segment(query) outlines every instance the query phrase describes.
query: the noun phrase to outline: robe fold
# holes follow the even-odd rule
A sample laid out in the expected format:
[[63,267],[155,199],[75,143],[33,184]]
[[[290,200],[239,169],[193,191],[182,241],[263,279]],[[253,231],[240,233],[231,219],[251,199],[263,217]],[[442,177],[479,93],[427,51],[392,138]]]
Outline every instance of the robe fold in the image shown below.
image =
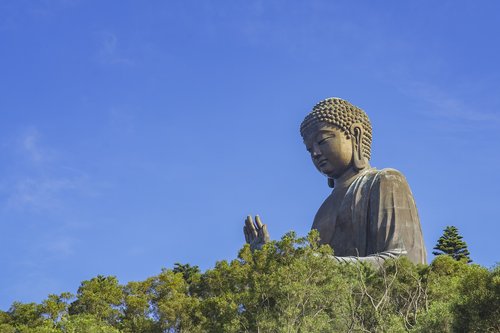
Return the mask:
[[321,210],[324,209],[321,218],[323,227],[318,229],[320,233],[321,242],[329,244],[333,248],[335,256],[342,261],[350,261],[354,258],[381,263],[380,259],[405,255],[414,263],[426,263],[426,252],[419,219],[414,199],[406,179],[399,171],[392,169],[386,169],[378,170],[371,168],[360,174],[349,186],[333,217],[323,213],[329,208],[323,206],[330,204],[328,197],[318,213],[312,228],[315,228]]

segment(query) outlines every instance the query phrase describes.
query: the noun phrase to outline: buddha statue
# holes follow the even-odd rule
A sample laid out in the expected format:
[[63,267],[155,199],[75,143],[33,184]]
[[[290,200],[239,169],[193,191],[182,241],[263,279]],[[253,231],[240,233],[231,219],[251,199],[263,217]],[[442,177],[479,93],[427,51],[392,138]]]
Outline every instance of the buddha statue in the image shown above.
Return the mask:
[[[318,103],[305,118],[300,127],[300,131],[305,145],[317,170],[328,178],[328,184],[333,190],[320,207],[313,221],[312,229],[318,229],[321,243],[330,245],[334,251],[335,259],[342,262],[364,261],[379,267],[385,259],[406,256],[414,263],[426,263],[426,252],[417,210],[413,196],[405,177],[395,169],[377,169],[370,166],[372,131],[370,120],[364,111],[348,102],[339,98],[329,98]],[[258,216],[254,220],[249,215],[245,221],[244,232],[246,241],[254,249],[259,249],[270,240],[269,232]]]

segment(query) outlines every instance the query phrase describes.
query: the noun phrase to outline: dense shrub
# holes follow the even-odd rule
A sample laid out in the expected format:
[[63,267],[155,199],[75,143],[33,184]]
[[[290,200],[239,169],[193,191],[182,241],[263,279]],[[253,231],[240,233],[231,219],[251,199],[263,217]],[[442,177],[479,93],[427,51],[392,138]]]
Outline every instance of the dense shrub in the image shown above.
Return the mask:
[[82,283],[75,296],[68,293],[50,296],[40,304],[15,302],[7,312],[0,312],[0,333],[28,332],[57,333],[100,332],[104,333],[127,332],[313,332],[500,332],[500,267],[489,270],[478,265],[470,265],[465,261],[456,261],[450,256],[440,255],[429,265],[414,265],[405,258],[387,261],[382,268],[377,270],[364,264],[340,264],[331,258],[332,250],[327,246],[318,246],[318,232],[311,232],[308,237],[298,238],[292,233],[285,235],[280,241],[269,243],[259,251],[251,252],[248,246],[243,246],[236,260],[218,262],[213,269],[201,273],[196,266],[178,264],[172,269],[164,269],[161,273],[146,280],[120,285],[115,277],[98,276]]

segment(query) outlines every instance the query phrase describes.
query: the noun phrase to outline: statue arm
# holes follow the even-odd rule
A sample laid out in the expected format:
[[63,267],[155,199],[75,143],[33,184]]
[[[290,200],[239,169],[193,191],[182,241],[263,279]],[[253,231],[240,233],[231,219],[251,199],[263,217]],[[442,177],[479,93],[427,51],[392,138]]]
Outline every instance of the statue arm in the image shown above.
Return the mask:
[[378,174],[373,183],[370,191],[369,228],[369,234],[371,245],[371,251],[377,259],[390,257],[396,253],[407,256],[413,263],[426,263],[426,257],[425,248],[418,214],[413,195],[405,178],[399,171],[392,169],[383,169]]
[[337,262],[342,263],[357,263],[362,262],[370,264],[373,268],[380,268],[386,260],[390,259],[394,259],[402,256],[407,255],[407,251],[404,249],[392,249],[394,250],[386,251],[367,256],[363,257],[351,256],[345,256],[341,257],[337,256],[332,256]]

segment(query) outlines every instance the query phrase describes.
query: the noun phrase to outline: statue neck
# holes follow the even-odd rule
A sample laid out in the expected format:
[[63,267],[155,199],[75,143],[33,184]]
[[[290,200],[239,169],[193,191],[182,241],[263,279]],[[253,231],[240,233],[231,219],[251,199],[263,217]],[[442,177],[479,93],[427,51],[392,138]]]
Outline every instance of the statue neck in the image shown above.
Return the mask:
[[350,186],[353,181],[364,173],[372,167],[367,163],[366,167],[360,170],[357,170],[353,167],[350,168],[339,177],[335,179],[334,180],[335,188],[342,188]]

